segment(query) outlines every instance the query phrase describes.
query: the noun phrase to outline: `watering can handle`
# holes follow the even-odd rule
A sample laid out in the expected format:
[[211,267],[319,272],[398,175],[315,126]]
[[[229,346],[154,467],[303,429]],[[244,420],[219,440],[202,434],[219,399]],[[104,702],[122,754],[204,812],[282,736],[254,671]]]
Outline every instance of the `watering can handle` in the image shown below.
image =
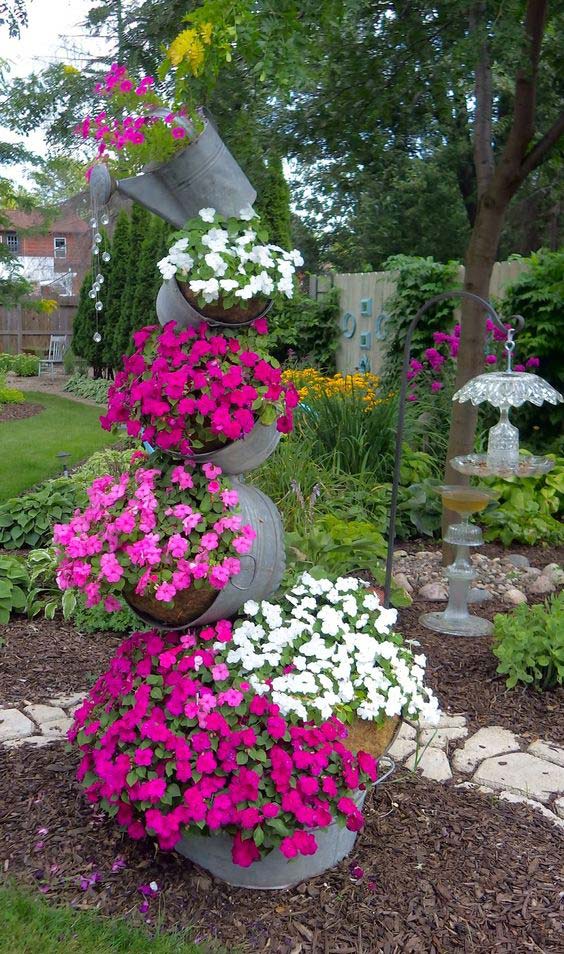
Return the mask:
[[231,580],[231,585],[236,589],[243,591],[247,590],[252,584],[254,580],[256,574],[257,562],[255,557],[251,554],[244,555],[253,562],[253,575],[250,581],[247,586],[239,586]]

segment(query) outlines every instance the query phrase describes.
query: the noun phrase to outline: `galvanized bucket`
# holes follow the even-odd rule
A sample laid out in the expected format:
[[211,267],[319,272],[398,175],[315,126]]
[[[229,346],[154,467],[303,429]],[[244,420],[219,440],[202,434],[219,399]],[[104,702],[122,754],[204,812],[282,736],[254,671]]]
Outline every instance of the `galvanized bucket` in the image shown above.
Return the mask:
[[[317,876],[339,864],[352,851],[358,834],[334,823],[327,828],[314,831],[318,847],[315,854],[307,856],[299,855],[289,861],[277,848],[246,869],[234,864],[231,857],[232,837],[221,833],[208,836],[186,835],[176,847],[177,852],[211,873],[215,877],[233,886],[259,890],[277,890],[286,889]],[[394,770],[396,764],[388,757],[384,755],[378,765],[385,770],[375,784],[383,782]],[[360,810],[363,806],[366,792],[358,792],[354,799]]]
[[[108,201],[114,189],[134,200],[178,228],[183,227],[188,220],[197,216],[201,208],[212,207],[223,216],[238,216],[241,209],[255,201],[256,192],[220,137],[209,116],[204,116],[205,128],[199,136],[170,161],[138,175],[114,182],[104,163],[95,164],[90,182],[93,205],[100,206]],[[177,124],[185,127],[189,134],[193,134],[193,126],[188,120],[176,119]],[[155,116],[164,116],[168,112],[160,108],[154,111]]]
[[184,329],[190,327],[198,327],[204,322],[213,327],[222,327],[237,328],[247,326],[257,319],[265,316],[270,310],[272,306],[272,301],[267,302],[265,306],[259,309],[249,317],[241,321],[222,320],[218,317],[209,317],[198,310],[185,298],[180,289],[177,280],[175,278],[164,281],[159,290],[156,303],[157,316],[160,323],[163,327],[173,319],[178,329]]
[[147,624],[170,631],[202,626],[232,617],[247,600],[260,601],[267,598],[278,589],[285,569],[285,557],[284,534],[280,515],[272,500],[255,487],[249,487],[237,481],[232,481],[238,494],[243,524],[250,524],[256,533],[251,552],[240,557],[241,569],[218,594],[211,607],[197,618],[176,626],[170,626],[132,606],[133,611]]
[[221,467],[224,474],[231,476],[237,476],[257,468],[272,455],[280,440],[281,434],[276,427],[276,423],[265,425],[258,421],[250,432],[242,438],[225,445],[218,449],[205,453],[195,454],[189,457],[199,464],[210,462]]

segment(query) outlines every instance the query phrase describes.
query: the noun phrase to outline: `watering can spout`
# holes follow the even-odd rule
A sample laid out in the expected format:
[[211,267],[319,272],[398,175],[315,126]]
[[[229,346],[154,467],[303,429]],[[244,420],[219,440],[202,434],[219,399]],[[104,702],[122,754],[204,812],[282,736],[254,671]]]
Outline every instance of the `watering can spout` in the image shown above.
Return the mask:
[[242,208],[253,204],[256,198],[256,192],[220,137],[211,121],[206,118],[204,128],[197,138],[171,160],[149,171],[121,180],[113,180],[105,164],[95,165],[91,174],[90,185],[93,208],[98,208],[107,203],[113,192],[117,191],[140,204],[177,228],[183,227],[187,220],[198,215],[200,209],[210,207],[224,217],[238,216]]

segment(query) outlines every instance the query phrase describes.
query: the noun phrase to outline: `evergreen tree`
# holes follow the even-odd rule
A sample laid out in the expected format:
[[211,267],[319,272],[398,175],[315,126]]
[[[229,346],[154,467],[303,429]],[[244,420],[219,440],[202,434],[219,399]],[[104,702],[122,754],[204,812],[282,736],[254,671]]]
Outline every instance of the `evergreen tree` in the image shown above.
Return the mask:
[[168,233],[170,227],[156,216],[152,216],[141,247],[137,270],[135,288],[130,315],[130,327],[129,334],[145,325],[154,323],[156,319],[156,313],[155,309],[156,297],[162,281],[160,273],[157,267],[157,263],[166,253],[168,245],[165,237]]
[[269,158],[261,193],[257,196],[256,208],[269,232],[270,241],[286,249],[290,249],[292,245],[290,199],[290,191],[289,186],[284,176],[282,160],[279,154],[272,153]]
[[112,246],[112,256],[106,279],[106,304],[105,325],[107,333],[102,344],[103,358],[106,365],[114,369],[120,366],[121,352],[118,352],[116,330],[120,322],[123,294],[127,283],[130,253],[131,228],[129,215],[123,208],[118,215],[114,232]]
[[[72,348],[75,354],[85,360],[93,369],[95,379],[111,372],[111,368],[106,359],[105,350],[108,333],[107,314],[107,279],[101,286],[98,298],[102,305],[102,310],[97,312],[95,308],[95,300],[89,296],[95,276],[94,271],[90,270],[85,275],[80,291],[78,308],[73,323],[73,331]],[[103,273],[102,255],[111,248],[107,233],[102,231],[103,240],[99,247],[99,255],[95,269],[97,274]],[[94,335],[97,329],[101,336],[100,342],[94,341]]]
[[121,297],[119,315],[113,323],[113,337],[112,348],[117,367],[121,367],[121,356],[129,351],[131,332],[133,328],[132,313],[133,303],[138,282],[140,254],[150,218],[150,214],[142,207],[134,202],[130,223],[129,250],[127,257],[127,274]]

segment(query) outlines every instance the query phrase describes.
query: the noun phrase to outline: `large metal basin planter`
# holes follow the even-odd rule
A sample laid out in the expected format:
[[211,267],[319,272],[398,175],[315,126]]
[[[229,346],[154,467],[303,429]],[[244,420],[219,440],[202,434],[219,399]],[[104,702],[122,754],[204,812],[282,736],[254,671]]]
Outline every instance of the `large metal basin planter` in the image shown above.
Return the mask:
[[277,430],[276,423],[265,425],[258,421],[250,432],[242,438],[224,445],[217,449],[201,453],[196,453],[189,459],[193,459],[199,464],[210,462],[220,467],[225,475],[236,476],[258,468],[265,461],[269,458],[276,448],[281,437],[281,433]]
[[250,552],[240,557],[241,569],[221,591],[202,588],[193,594],[208,596],[207,603],[195,615],[193,597],[182,598],[182,592],[171,605],[160,603],[151,597],[145,601],[136,596],[134,602],[124,594],[126,600],[136,614],[147,624],[168,630],[183,629],[187,626],[201,626],[232,617],[247,600],[260,601],[269,597],[279,587],[285,567],[284,535],[280,515],[272,500],[256,488],[232,481],[238,494],[243,524],[250,524],[257,533]]
[[[279,890],[289,888],[317,876],[339,864],[353,849],[358,834],[334,823],[325,829],[316,829],[314,832],[318,847],[315,855],[299,856],[289,860],[276,848],[263,858],[246,869],[234,864],[231,857],[232,837],[222,833],[206,836],[189,834],[175,847],[179,853],[209,872],[215,877],[233,886],[259,890]],[[375,784],[379,784],[390,775],[395,766],[392,760],[384,757],[379,767],[384,771]],[[355,800],[360,810],[364,803],[367,792],[358,792]]]
[[178,329],[185,329],[189,327],[198,327],[204,322],[213,327],[229,327],[234,328],[247,326],[258,318],[263,317],[269,312],[272,302],[262,298],[252,299],[247,303],[225,310],[219,301],[199,309],[195,298],[192,294],[187,283],[179,283],[176,278],[163,281],[157,297],[156,308],[159,321],[162,326],[174,319]]
[[[90,183],[93,204],[98,207],[107,203],[114,189],[134,200],[178,228],[183,227],[188,220],[197,216],[201,208],[212,207],[224,217],[238,216],[242,208],[254,204],[256,192],[221,139],[211,119],[202,113],[204,128],[200,135],[172,159],[138,175],[114,182],[105,163],[97,163],[93,168]],[[178,118],[177,125],[183,125],[190,136],[194,130],[190,121]],[[167,110],[159,108],[154,110],[154,116],[166,116]]]

